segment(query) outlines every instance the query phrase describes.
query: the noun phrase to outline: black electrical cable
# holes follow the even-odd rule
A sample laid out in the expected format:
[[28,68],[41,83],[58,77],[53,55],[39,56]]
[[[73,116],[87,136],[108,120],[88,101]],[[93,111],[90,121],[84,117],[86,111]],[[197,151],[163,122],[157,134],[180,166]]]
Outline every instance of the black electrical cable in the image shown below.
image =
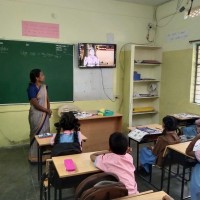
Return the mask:
[[188,11],[188,15],[189,17],[193,4],[193,0],[191,0],[191,4],[189,9]]

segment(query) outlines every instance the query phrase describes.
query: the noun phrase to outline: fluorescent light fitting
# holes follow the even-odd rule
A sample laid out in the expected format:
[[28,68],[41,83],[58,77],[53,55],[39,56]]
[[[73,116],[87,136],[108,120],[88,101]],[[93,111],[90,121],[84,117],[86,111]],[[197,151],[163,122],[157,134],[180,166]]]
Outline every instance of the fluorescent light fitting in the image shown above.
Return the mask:
[[196,7],[192,9],[191,10],[189,16],[187,11],[186,13],[185,11],[185,14],[184,19],[198,17],[196,16],[200,16],[200,6]]

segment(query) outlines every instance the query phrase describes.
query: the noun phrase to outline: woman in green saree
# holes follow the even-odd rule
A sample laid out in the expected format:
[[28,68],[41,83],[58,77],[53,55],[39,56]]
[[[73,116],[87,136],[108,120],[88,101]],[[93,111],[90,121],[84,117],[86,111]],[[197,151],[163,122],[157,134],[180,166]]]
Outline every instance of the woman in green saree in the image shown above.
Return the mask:
[[37,157],[37,143],[35,139],[35,136],[40,134],[42,133],[46,133],[50,132],[50,128],[49,119],[52,113],[50,109],[50,105],[47,92],[47,87],[44,83],[45,77],[43,73],[40,69],[33,69],[30,73],[30,82],[27,90],[28,96],[30,103],[29,117],[30,131],[30,144],[29,157],[29,161],[33,163],[38,162]]

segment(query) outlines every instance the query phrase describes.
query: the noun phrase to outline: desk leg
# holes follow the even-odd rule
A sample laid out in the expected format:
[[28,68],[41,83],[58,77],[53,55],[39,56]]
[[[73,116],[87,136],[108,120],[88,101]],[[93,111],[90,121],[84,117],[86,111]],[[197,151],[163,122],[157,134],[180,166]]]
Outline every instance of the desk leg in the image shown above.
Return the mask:
[[59,189],[59,200],[62,200],[62,189]]
[[37,158],[37,160],[38,164],[37,162],[38,166],[38,182],[40,179],[40,165],[39,167],[40,163],[39,161],[40,159],[40,154],[39,156],[40,152],[40,148],[38,144]]
[[42,173],[42,148],[40,147],[37,149],[39,150],[38,153],[38,159],[39,157],[38,162],[38,181],[40,181]]
[[173,151],[171,154],[171,159],[170,157],[169,161],[170,159],[169,164],[168,179],[167,191],[168,195],[170,190],[170,185],[171,173],[171,169],[173,157]]
[[137,169],[136,169],[138,173],[139,169],[139,142],[137,142]]
[[185,174],[185,165],[183,165],[183,171],[182,178],[181,191],[181,200],[183,200],[184,190]]

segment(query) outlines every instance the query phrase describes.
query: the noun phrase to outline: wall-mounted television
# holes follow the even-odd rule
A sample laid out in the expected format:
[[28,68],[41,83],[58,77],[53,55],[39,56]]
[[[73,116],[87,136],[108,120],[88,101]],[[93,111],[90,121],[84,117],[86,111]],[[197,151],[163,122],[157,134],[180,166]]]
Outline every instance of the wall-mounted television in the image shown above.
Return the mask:
[[116,44],[112,44],[94,43],[79,43],[78,46],[78,66],[81,68],[115,68],[116,66]]

